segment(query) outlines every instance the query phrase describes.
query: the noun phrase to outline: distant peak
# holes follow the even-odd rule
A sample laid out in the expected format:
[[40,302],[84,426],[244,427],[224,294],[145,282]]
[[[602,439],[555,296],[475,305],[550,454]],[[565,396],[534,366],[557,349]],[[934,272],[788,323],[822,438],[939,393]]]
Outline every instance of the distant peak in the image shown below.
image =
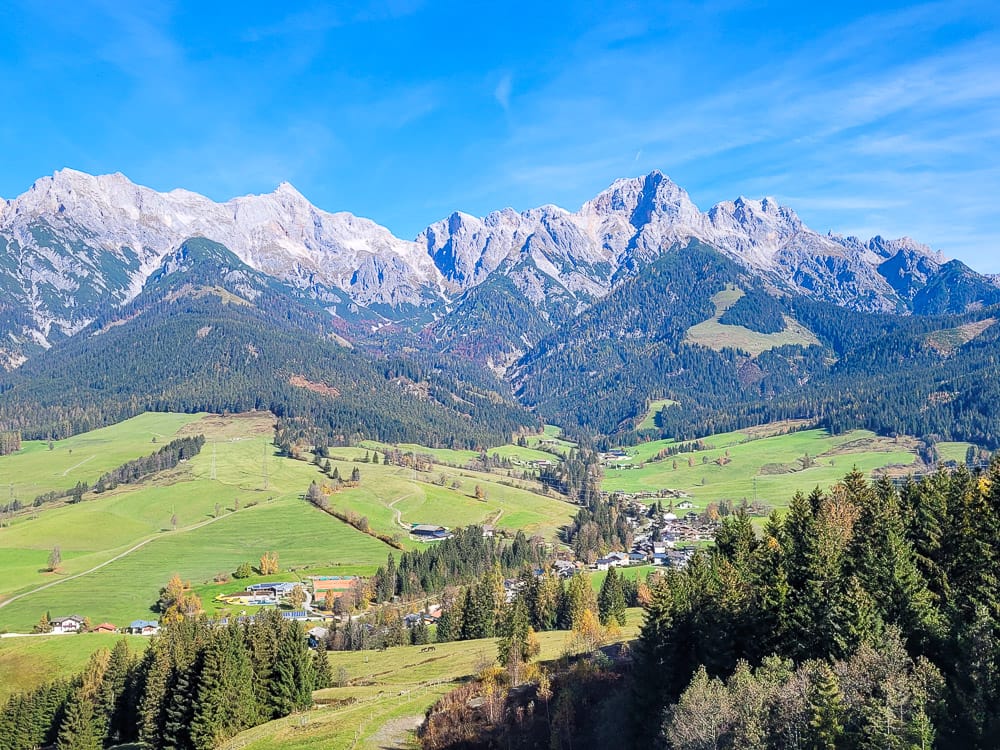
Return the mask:
[[274,194],[292,197],[303,200],[305,200],[305,198],[300,191],[287,181],[281,181],[274,192]]

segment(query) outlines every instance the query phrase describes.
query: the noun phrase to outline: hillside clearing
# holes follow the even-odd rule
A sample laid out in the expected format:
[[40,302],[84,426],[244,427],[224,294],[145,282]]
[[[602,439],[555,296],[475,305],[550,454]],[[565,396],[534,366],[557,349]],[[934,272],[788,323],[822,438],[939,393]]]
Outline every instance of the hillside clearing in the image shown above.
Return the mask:
[[820,345],[819,341],[814,334],[790,316],[784,315],[785,330],[777,333],[769,334],[760,333],[741,326],[722,324],[718,319],[744,295],[743,291],[732,286],[713,296],[712,300],[715,305],[716,311],[713,317],[689,328],[685,336],[686,342],[703,346],[718,351],[727,348],[737,349],[745,352],[752,356],[756,356],[766,351],[785,345],[799,345],[803,346]]

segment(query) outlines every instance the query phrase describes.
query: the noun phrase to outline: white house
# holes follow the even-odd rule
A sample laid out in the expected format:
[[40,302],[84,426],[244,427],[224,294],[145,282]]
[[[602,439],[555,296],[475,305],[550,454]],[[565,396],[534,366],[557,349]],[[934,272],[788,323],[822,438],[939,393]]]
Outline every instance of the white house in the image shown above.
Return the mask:
[[54,618],[50,622],[52,634],[78,633],[83,630],[84,618],[77,615],[72,615],[64,617]]
[[128,627],[128,632],[134,634],[147,636],[151,636],[157,634],[161,628],[157,621],[137,620],[131,623]]

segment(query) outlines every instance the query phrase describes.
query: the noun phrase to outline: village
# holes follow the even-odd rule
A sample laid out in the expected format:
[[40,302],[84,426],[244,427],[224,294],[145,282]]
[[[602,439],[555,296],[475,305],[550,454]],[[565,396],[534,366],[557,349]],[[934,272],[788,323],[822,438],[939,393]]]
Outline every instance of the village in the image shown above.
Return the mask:
[[[615,568],[650,566],[682,568],[687,565],[697,547],[711,541],[720,523],[692,510],[694,504],[688,499],[673,500],[674,493],[661,491],[617,498],[633,533],[630,550],[611,550],[590,563],[574,559],[565,551],[556,551],[547,569],[566,580],[585,571],[600,572]],[[250,583],[242,590],[218,594],[215,603],[234,613],[214,620],[219,625],[227,624],[230,618],[251,619],[264,608],[276,608],[284,619],[313,624],[305,633],[311,647],[316,647],[328,637],[330,624],[365,618],[367,612],[356,611],[355,604],[363,598],[364,579],[357,576],[316,575],[295,581],[279,580]],[[43,618],[42,632],[54,635],[67,635],[88,632],[153,636],[160,632],[161,624],[158,620],[138,619],[121,626],[106,621],[92,626],[88,617],[73,614]],[[441,614],[441,604],[424,599],[421,607],[410,606],[402,618],[406,629],[435,625]],[[411,538],[429,544],[450,538],[454,531],[441,525],[413,523],[410,530]],[[521,578],[509,578],[504,581],[505,597],[510,602],[524,584]],[[484,537],[504,533],[488,524],[481,527]],[[662,505],[662,498],[671,498],[665,510]],[[534,575],[542,576],[547,570],[537,568]],[[642,501],[653,498],[657,500],[649,505]]]

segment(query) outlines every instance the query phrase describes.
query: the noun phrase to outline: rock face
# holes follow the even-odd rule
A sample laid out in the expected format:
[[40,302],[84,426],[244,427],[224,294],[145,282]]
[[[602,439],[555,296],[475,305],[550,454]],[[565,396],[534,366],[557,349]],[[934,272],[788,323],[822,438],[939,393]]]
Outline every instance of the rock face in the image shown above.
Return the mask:
[[[273,194],[237,198],[221,204],[182,189],[161,193],[136,185],[120,174],[95,176],[64,169],[51,177],[40,179],[25,194],[0,206],[0,284],[14,304],[28,313],[28,325],[2,331],[15,337],[15,344],[45,346],[62,336],[72,335],[90,322],[104,305],[125,303],[137,294],[164,257],[189,237],[202,236],[225,245],[246,265],[330,302],[376,307],[423,306],[439,297],[442,277],[418,244],[401,240],[374,222],[345,213],[331,214],[315,208],[288,183],[281,184]],[[8,353],[9,362],[19,355]]]
[[549,325],[558,325],[607,295],[617,282],[635,275],[658,256],[694,238],[709,244],[777,287],[863,310],[911,312],[915,301],[941,271],[944,258],[910,239],[866,241],[816,233],[804,225],[794,212],[770,199],[723,202],[702,213],[684,190],[659,173],[617,181],[574,213],[549,204],[520,214],[509,208],[478,218],[459,212],[426,228],[414,241],[401,240],[375,222],[346,213],[328,213],[313,206],[292,186],[284,182],[272,194],[244,196],[220,204],[184,189],[162,193],[134,184],[121,174],[94,176],[67,169],[37,181],[25,194],[0,204],[0,365],[15,366],[31,353],[78,332],[110,306],[120,306],[136,296],[167,255],[191,237],[201,236],[226,246],[245,264],[324,304],[334,316],[354,316],[372,324],[388,320],[421,322],[444,315],[470,291],[495,275],[506,277]]
[[793,210],[769,198],[727,200],[702,213],[684,190],[656,171],[644,177],[618,180],[574,214],[550,205],[519,214],[509,209],[491,214],[482,221],[460,213],[430,227],[418,237],[448,281],[461,290],[477,284],[496,270],[510,275],[529,298],[538,298],[547,288],[542,276],[583,305],[607,294],[614,283],[634,274],[660,254],[692,239],[701,239],[780,289],[804,294],[862,310],[905,312],[916,293],[945,262],[939,255],[907,238],[889,241],[879,237],[867,241],[817,233],[805,226]]

